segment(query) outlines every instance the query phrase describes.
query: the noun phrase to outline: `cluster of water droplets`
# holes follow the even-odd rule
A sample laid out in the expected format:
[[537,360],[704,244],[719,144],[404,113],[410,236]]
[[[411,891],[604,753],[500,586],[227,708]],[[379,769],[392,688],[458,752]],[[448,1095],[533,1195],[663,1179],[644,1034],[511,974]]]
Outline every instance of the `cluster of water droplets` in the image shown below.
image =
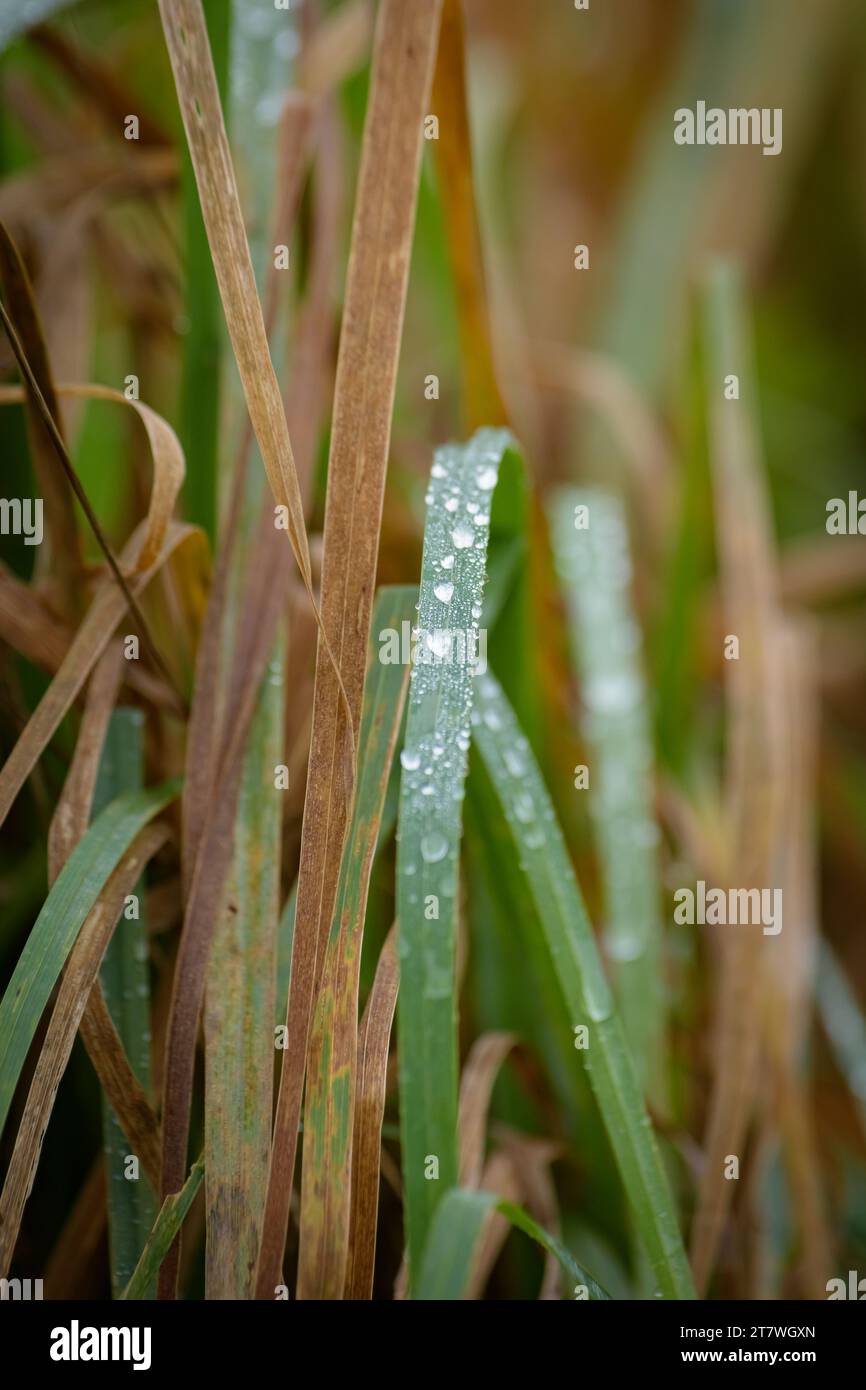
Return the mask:
[[[421,650],[411,672],[406,739],[401,755],[402,787],[397,876],[402,880],[400,911],[404,904],[416,919],[421,918],[425,893],[433,892],[440,898],[439,921],[447,920],[456,892],[461,813],[470,737],[470,724],[489,531],[491,495],[497,480],[500,457],[510,437],[505,431],[482,430],[465,446],[445,446],[437,451],[431,471],[416,639]],[[452,984],[450,955],[437,949],[436,940],[444,935],[433,921],[425,967],[427,997],[450,992]],[[401,931],[398,943],[404,956],[411,948],[412,932]]]

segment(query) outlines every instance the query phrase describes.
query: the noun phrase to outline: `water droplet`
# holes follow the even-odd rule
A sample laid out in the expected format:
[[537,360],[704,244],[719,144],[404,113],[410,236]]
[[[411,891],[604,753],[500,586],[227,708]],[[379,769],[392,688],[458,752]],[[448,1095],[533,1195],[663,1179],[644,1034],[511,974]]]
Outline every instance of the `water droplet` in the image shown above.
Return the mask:
[[526,770],[526,764],[518,751],[511,748],[506,748],[503,753],[503,758],[507,769],[512,776],[517,777],[522,777]]
[[456,512],[459,503],[455,497],[449,497],[445,503],[445,510],[450,513]]
[[451,641],[451,633],[445,629],[439,629],[425,634],[425,646],[435,657],[444,658],[450,653]]
[[439,479],[446,477],[446,470],[439,462],[434,462],[431,471],[432,477]]
[[520,793],[515,799],[514,806],[514,810],[518,820],[523,824],[527,824],[533,821],[535,817],[535,811],[534,804],[530,795],[526,793]]
[[502,728],[502,720],[498,712],[492,708],[487,708],[483,714],[483,721],[490,730],[496,731]]
[[420,765],[420,755],[417,750],[412,750],[404,748],[401,752],[400,757],[400,761],[403,768],[408,771],[412,771],[417,770]]
[[474,536],[472,529],[464,523],[459,523],[452,532],[452,540],[457,549],[467,549],[473,544]]
[[442,568],[448,570],[452,569],[454,564],[454,557],[451,553],[442,558],[441,563]]
[[283,102],[283,96],[282,92],[267,94],[259,99],[255,109],[255,118],[259,125],[267,127],[274,126],[278,121],[281,113]]
[[448,842],[445,836],[439,831],[433,831],[422,838],[420,847],[423,859],[428,863],[435,863],[441,861],[448,852]]
[[453,583],[445,580],[434,585],[434,594],[441,602],[446,603],[450,602],[454,591]]
[[496,486],[497,478],[497,470],[489,467],[482,470],[477,479],[477,483],[478,487],[485,491],[490,491]]
[[479,504],[473,501],[467,502],[466,510],[471,515],[476,514],[479,510]]
[[486,527],[489,523],[489,514],[483,512],[479,512],[473,516],[473,524],[477,527]]
[[583,694],[585,703],[590,710],[601,713],[612,714],[628,710],[640,703],[642,693],[640,681],[636,677],[623,674],[611,676],[594,676],[585,683]]

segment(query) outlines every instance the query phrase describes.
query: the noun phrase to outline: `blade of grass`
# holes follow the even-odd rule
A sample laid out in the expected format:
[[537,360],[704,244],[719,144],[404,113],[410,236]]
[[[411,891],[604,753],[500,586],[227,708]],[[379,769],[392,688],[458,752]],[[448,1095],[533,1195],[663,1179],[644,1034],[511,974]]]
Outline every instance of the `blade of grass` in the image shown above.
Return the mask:
[[385,1106],[389,1048],[399,984],[399,967],[396,950],[396,930],[392,926],[381,951],[372,988],[365,1007],[358,1038],[358,1057],[352,1157],[352,1186],[349,1252],[345,1296],[350,1299],[371,1299],[373,1290],[381,1159],[382,1125]]
[[485,425],[506,425],[508,421],[496,380],[473,179],[472,154],[465,75],[464,30],[461,0],[444,0],[431,106],[440,123],[439,138],[435,143],[436,167],[456,293],[462,362],[464,431],[468,434]]
[[[111,578],[106,578],[93,601],[60,667],[0,772],[0,825],[4,821],[15,798],[75,699],[126,610],[126,598]],[[140,593],[179,546],[201,537],[201,532],[177,523],[171,523],[163,548],[155,564],[132,583],[135,591]],[[128,543],[120,558],[133,562],[146,532],[143,522]]]
[[[55,597],[62,613],[74,618],[83,571],[83,556],[77,528],[72,496],[60,469],[32,390],[28,388],[25,403],[28,440],[36,483],[45,503],[47,542],[44,550],[40,546],[38,570],[43,578],[53,573],[57,581]],[[0,280],[11,317],[41,393],[53,418],[59,422],[60,417],[48,355],[29,279],[18,251],[6,227],[0,221]]]
[[304,1127],[297,1296],[301,1298],[342,1298],[349,1244],[353,1121],[358,1050],[358,991],[363,930],[369,884],[396,742],[401,725],[409,667],[381,662],[381,633],[402,633],[402,624],[411,622],[417,591],[411,587],[381,589],[375,600],[359,745],[359,772],[351,825],[345,844],[331,930],[326,948],[320,992],[311,1030],[308,1055]]
[[802,622],[786,622],[780,632],[778,657],[783,673],[784,706],[775,710],[780,739],[781,797],[780,850],[785,926],[779,943],[771,937],[765,945],[765,956],[772,951],[773,963],[766,971],[765,1034],[767,1051],[776,1070],[779,1097],[778,1118],[795,1217],[802,1244],[798,1272],[801,1292],[805,1298],[823,1298],[832,1269],[832,1248],[804,1061],[812,1010],[812,984],[815,972],[818,909],[815,823],[812,808],[815,804],[819,741],[817,692],[813,674],[817,666],[817,651],[811,634]]
[[132,1150],[140,1159],[142,1167],[154,1191],[158,1190],[160,1177],[161,1133],[159,1124],[149,1102],[143,1086],[131,1067],[116,1027],[107,1006],[100,981],[96,980],[79,1027],[79,1032],[95,1070],[106,1100],[117,1116],[122,1130]]
[[308,545],[300,492],[286,420],[270,353],[238,195],[209,42],[200,0],[160,0],[160,13],[175,82],[223,309],[251,420],[273,495],[277,504],[286,508],[287,531],[300,571],[314,607]]
[[281,794],[274,788],[273,769],[282,759],[283,715],[283,663],[276,658],[261,688],[245,755],[235,827],[232,868],[209,954],[204,1021],[205,1046],[206,1298],[250,1298],[252,1292],[267,1178],[273,1097],[274,1048],[271,1030],[262,1022],[274,1016],[277,917],[280,870]]
[[497,682],[489,674],[476,681],[476,708],[472,717],[472,737],[497,792],[532,893],[542,930],[575,1026],[587,1027],[588,1047],[580,1051],[611,1142],[628,1202],[633,1208],[637,1228],[649,1254],[659,1291],[667,1298],[688,1298],[694,1295],[672,1197],[642,1099],[641,1090],[551,802],[529,747]]
[[309,1029],[332,918],[341,858],[354,792],[355,769],[347,755],[347,742],[354,748],[358,733],[395,386],[416,203],[422,126],[432,73],[440,0],[421,0],[410,8],[394,0],[384,0],[379,11],[339,350],[326,501],[322,582],[322,616],[347,698],[347,707],[340,701],[337,678],[319,645],[290,989],[286,1015],[287,1043],[276,1114],[264,1236],[258,1274],[257,1296],[270,1297],[279,1277],[288,1221]]
[[179,781],[168,782],[159,787],[118,797],[93,823],[62,868],[34,925],[0,1005],[0,1133],[5,1125],[14,1091],[42,1014],[83,924],[94,907],[109,878],[139,832],[178,795]]
[[[402,1155],[410,1284],[417,1275],[431,1219],[441,1193],[457,1183],[457,1058],[455,952],[457,919],[457,866],[473,687],[473,668],[479,656],[479,633],[492,493],[510,436],[505,430],[481,430],[464,447],[448,446],[436,451],[431,477],[424,541],[416,656],[411,675],[398,824],[397,889],[398,948],[401,964],[398,1042]],[[426,1177],[434,1161],[438,1166],[438,1179]]]
[[89,683],[85,705],[72,760],[49,830],[48,843],[48,882],[50,887],[75,845],[79,842],[89,823],[104,743],[123,672],[123,651],[119,642],[105,652],[96,667]]
[[[144,907],[144,882],[142,878],[132,889],[138,900],[137,915],[127,919],[126,913],[108,943],[100,972],[105,1004],[134,1077],[146,1093],[150,1080],[150,980],[148,943]],[[127,1179],[125,1168],[131,1144],[119,1117],[103,1094],[103,1145],[107,1174],[108,1225],[112,1292],[117,1299],[131,1277],[156,1214],[154,1191],[148,1182]],[[119,795],[142,789],[144,762],[144,714],[137,709],[115,709],[108,724],[93,800],[93,813],[95,817]]]
[[484,1165],[488,1113],[493,1087],[498,1073],[509,1053],[518,1041],[514,1035],[506,1033],[488,1033],[477,1039],[463,1067],[460,1086],[458,1124],[460,1145],[460,1183],[467,1188],[478,1188]]
[[839,1071],[846,1082],[854,1104],[862,1133],[866,1137],[866,1020],[854,990],[835,952],[825,938],[821,938],[819,944],[816,979],[816,993],[819,1016],[830,1043]]
[[[653,807],[651,723],[639,653],[640,630],[629,599],[631,568],[625,514],[618,500],[600,490],[558,490],[550,504],[551,540],[566,602],[573,653],[580,673],[584,710],[583,731],[593,756],[589,794],[601,860],[606,914],[605,939],[614,967],[620,1012],[643,1087],[662,1114],[666,1108],[665,1017],[663,947],[657,855],[658,833]],[[587,529],[574,529],[578,507],[587,507],[589,522]]]
[[125,1300],[144,1299],[157,1276],[162,1263],[178,1234],[201,1185],[204,1174],[204,1160],[201,1156],[193,1165],[187,1178],[180,1191],[165,1198],[135,1270],[121,1298]]
[[557,1258],[571,1280],[586,1287],[590,1300],[607,1300],[609,1296],[594,1279],[585,1272],[562,1243],[547,1233],[521,1208],[513,1203],[499,1200],[491,1193],[452,1188],[444,1195],[434,1217],[425,1251],[415,1298],[419,1300],[440,1301],[459,1300],[465,1296],[486,1224],[492,1213],[498,1212]]
[[[757,431],[754,371],[740,280],[732,266],[718,264],[708,278],[704,292],[708,407],[717,543],[727,631],[738,638],[739,658],[725,662],[729,731],[724,774],[729,857],[725,869],[729,884],[768,888],[774,881],[776,851],[780,843],[780,761],[789,756],[779,741],[777,712],[783,700],[778,655],[773,538]],[[741,925],[719,929],[720,976],[715,1045],[716,1071],[708,1118],[703,1166],[691,1236],[691,1256],[698,1292],[703,1293],[709,1280],[732,1195],[732,1185],[725,1177],[725,1155],[741,1155],[756,1095],[761,1030],[762,971],[766,966],[763,936],[759,926]],[[739,397],[726,400],[725,380],[733,372],[739,380]]]
[[[166,826],[146,825],[131,843],[99,895],[69,953],[54,1009],[40,1050],[0,1199],[0,1277],[7,1276],[27,1197],[30,1192],[57,1090],[69,1059],[75,1035],[108,942],[122,910],[126,895],[131,891],[148,859],[164,844],[168,834]],[[6,1075],[5,1052],[0,1063]]]
[[[190,521],[201,526],[215,546],[218,514],[218,455],[222,335],[219,296],[192,163],[185,150],[183,180],[188,332],[184,344],[180,408],[181,432],[188,469],[184,490],[184,513]],[[227,98],[231,0],[209,0],[206,17],[218,91],[224,110]]]

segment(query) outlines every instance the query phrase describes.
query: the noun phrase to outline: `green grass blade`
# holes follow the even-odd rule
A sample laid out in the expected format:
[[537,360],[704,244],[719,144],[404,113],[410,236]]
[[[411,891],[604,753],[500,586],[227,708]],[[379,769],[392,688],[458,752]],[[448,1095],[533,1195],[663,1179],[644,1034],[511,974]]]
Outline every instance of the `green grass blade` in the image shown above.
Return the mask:
[[201,1184],[205,1169],[203,1157],[199,1157],[180,1191],[170,1195],[166,1198],[146,1242],[139,1261],[129,1283],[121,1296],[123,1300],[139,1300],[146,1297],[146,1292],[155,1281],[161,1265],[181,1228]]
[[582,1286],[588,1300],[597,1301],[610,1301],[611,1296],[574,1258],[562,1242],[545,1230],[520,1207],[513,1203],[501,1200],[497,1205],[497,1211],[508,1219],[514,1227],[522,1231],[558,1260],[562,1268],[575,1285],[573,1292],[577,1296],[577,1286]]
[[858,1114],[862,1131],[866,1135],[866,1024],[856,996],[838,959],[826,940],[822,938],[819,943],[816,979],[816,999],[820,1019],[830,1041],[837,1064],[847,1083]]
[[418,1300],[435,1301],[462,1300],[469,1282],[485,1222],[491,1212],[495,1211],[557,1258],[571,1281],[583,1287],[591,1300],[609,1300],[609,1295],[574,1259],[563,1244],[544,1230],[521,1208],[514,1203],[498,1200],[493,1193],[454,1188],[444,1195],[433,1218],[414,1297]]
[[261,685],[244,760],[235,826],[233,861],[210,951],[204,1015],[205,1047],[205,1141],[207,1225],[206,1296],[212,1299],[249,1299],[257,1257],[269,1162],[274,1066],[273,1036],[267,1026],[276,1009],[276,941],[280,878],[282,793],[274,787],[274,766],[282,761],[284,689],[282,661],[275,659]]
[[[631,574],[627,526],[620,500],[599,490],[563,489],[556,492],[550,507],[551,539],[566,602],[573,652],[579,672],[583,702],[583,732],[592,754],[588,793],[601,862],[606,913],[605,941],[610,959],[614,962],[616,991],[626,1033],[644,1087],[663,1110],[665,1087],[663,948],[657,851],[659,834],[653,811],[651,720],[640,656],[640,629],[631,607],[629,589]],[[576,508],[586,507],[589,524],[585,529],[575,529]]]
[[548,793],[527,742],[497,682],[489,674],[476,682],[476,708],[472,715],[473,738],[493,782],[512,832],[515,848],[525,870],[548,947],[570,1010],[572,1027],[587,1027],[588,1046],[577,1053],[584,1060],[618,1165],[626,1196],[634,1211],[636,1227],[645,1244],[660,1292],[668,1298],[691,1298],[694,1293],[671,1193],[643,1102],[640,1085],[603,970],[596,944]]
[[444,1194],[433,1216],[413,1296],[415,1300],[434,1301],[461,1300],[469,1280],[485,1222],[496,1205],[495,1194],[454,1187]]
[[511,438],[506,431],[481,430],[466,446],[437,449],[431,475],[423,553],[416,658],[411,674],[398,823],[397,886],[398,949],[401,977],[398,1001],[398,1043],[402,1156],[410,1281],[416,1277],[437,1200],[457,1179],[457,1064],[455,954],[458,856],[463,792],[470,738],[469,722],[485,570],[491,500],[501,458]]
[[139,831],[179,794],[180,779],[174,779],[156,788],[121,795],[99,815],[76,847],[55,882],[39,914],[0,1005],[0,1133],[5,1125],[14,1091],[40,1019],[70,951],[87,916],[114,869]]
[[[219,447],[220,363],[223,345],[222,314],[218,289],[200,205],[197,185],[188,151],[183,141],[183,189],[186,245],[187,325],[184,349],[180,410],[181,434],[187,466],[184,488],[185,518],[204,528],[213,543],[217,532]],[[205,13],[216,76],[224,112],[227,116],[231,0],[210,0]]]
[[[145,921],[143,883],[137,886],[138,916],[128,919],[125,915],[110,939],[101,968],[101,979],[107,1004],[132,1069],[146,1091],[150,1091],[150,989],[149,952]],[[156,1215],[156,1200],[144,1175],[133,1181],[124,1173],[130,1145],[113,1109],[103,1097],[103,1146],[105,1155],[111,1280],[114,1297],[119,1297],[132,1275]],[[144,713],[135,709],[115,709],[107,729],[93,800],[93,815],[98,815],[117,795],[142,789]]]
[[369,667],[366,676],[359,745],[359,766],[352,820],[343,855],[332,923],[310,1041],[305,1104],[298,1282],[299,1298],[342,1298],[350,1237],[351,1166],[358,1045],[358,998],[362,939],[370,877],[405,700],[407,667],[379,661],[381,634],[402,633],[403,623],[411,624],[417,592],[413,587],[385,588],[377,595],[372,618]]

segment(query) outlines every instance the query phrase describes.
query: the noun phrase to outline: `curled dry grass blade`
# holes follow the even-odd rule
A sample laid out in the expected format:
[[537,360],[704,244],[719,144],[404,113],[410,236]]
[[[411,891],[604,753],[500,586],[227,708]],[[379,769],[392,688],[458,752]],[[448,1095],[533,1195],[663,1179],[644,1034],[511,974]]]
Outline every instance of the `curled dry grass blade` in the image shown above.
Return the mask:
[[385,664],[380,660],[382,639],[403,630],[404,623],[411,623],[417,590],[409,587],[384,589],[376,596],[359,744],[359,774],[350,829],[345,844],[331,932],[328,939],[319,994],[310,1035],[307,1072],[301,1190],[298,1298],[341,1298],[343,1293],[349,1244],[353,1122],[358,1051],[358,999],[362,938],[371,870],[379,835],[394,752],[402,718],[409,669],[401,663]]
[[[773,716],[781,697],[776,646],[777,619],[772,535],[757,433],[754,376],[740,286],[731,267],[717,266],[706,287],[707,388],[718,550],[728,632],[739,640],[739,659],[725,662],[729,723],[725,789],[730,858],[725,869],[730,884],[764,888],[773,883],[775,854],[779,841],[779,743]],[[761,1028],[763,937],[759,926],[722,927],[717,945],[721,967],[715,1043],[716,1076],[710,1105],[703,1166],[691,1236],[691,1254],[697,1290],[706,1291],[731,1197],[731,1184],[724,1176],[725,1155],[741,1155],[755,1097]],[[739,398],[726,399],[725,381],[733,371],[739,379]]]
[[[340,340],[327,484],[322,581],[322,617],[340,667],[335,671],[319,647],[289,997],[287,1007],[287,1042],[276,1113],[264,1235],[256,1295],[270,1298],[278,1281],[288,1220],[309,1028],[333,912],[341,856],[353,798],[355,771],[351,757],[360,721],[366,652],[374,587],[393,402],[415,212],[423,121],[429,92],[440,9],[439,0],[421,0],[410,8],[395,0],[384,0],[379,12]],[[347,711],[340,698],[339,679],[347,693]]]
[[396,929],[392,927],[382,948],[372,988],[366,1004],[358,1036],[358,1055],[352,1155],[352,1185],[349,1251],[345,1295],[349,1299],[372,1299],[375,1257],[381,1158],[382,1124],[385,1106],[389,1049],[399,983],[399,966],[396,949]]
[[497,682],[489,674],[478,679],[472,736],[500,801],[527,878],[543,933],[574,1027],[586,1027],[588,1046],[574,1055],[583,1058],[618,1166],[624,1189],[661,1294],[669,1298],[691,1298],[694,1294],[671,1193],[642,1099],[641,1090],[554,811],[531,751]]
[[[398,951],[401,963],[398,1040],[402,1156],[410,1285],[416,1276],[439,1194],[457,1183],[457,1058],[455,953],[457,925],[458,860],[474,669],[479,657],[479,631],[492,495],[510,435],[504,430],[480,430],[466,447],[448,446],[436,451],[430,482],[420,589],[418,656],[411,673],[399,816],[397,874]],[[438,1163],[438,1182],[424,1174],[433,1155]]]
[[[135,885],[145,864],[167,839],[167,829],[162,826],[144,826],[117,865],[84,922],[66,961],[63,978],[44,1040],[42,1044],[0,1199],[0,1277],[6,1277],[17,1237],[24,1206],[30,1190],[57,1089],[71,1052],[75,1036],[109,939],[122,910],[125,898]],[[31,996],[25,994],[26,980],[19,981],[17,998],[24,995],[32,1018],[40,993],[35,987]],[[9,1055],[5,1050],[0,1055],[0,1064],[7,1075]]]
[[[184,455],[173,428],[161,416],[142,401],[127,398],[122,392],[97,384],[61,384],[56,386],[57,396],[75,399],[96,399],[114,402],[132,408],[141,420],[147,436],[153,469],[153,480],[142,537],[133,556],[128,557],[119,567],[127,577],[140,575],[154,566],[163,548],[184,474]],[[25,399],[24,387],[0,386],[0,404],[16,403]],[[102,535],[97,523],[96,534]],[[103,538],[103,549],[109,548]]]
[[[155,665],[160,669],[171,686],[173,679],[150,635],[149,629],[131,588],[107,540],[69,456],[56,419],[49,409],[17,334],[4,306],[0,300],[0,317],[43,424],[71,487],[86,516],[92,531],[106,559],[109,570],[121,591],[138,626],[141,639]],[[156,558],[168,527],[174,502],[183,474],[183,460],[179,445],[169,427],[147,408],[133,402],[142,416],[154,447],[152,432],[154,424],[166,431],[175,449],[168,450],[176,467],[176,485],[166,487],[165,471],[155,469],[148,526],[141,549],[137,555],[137,572],[144,572]],[[65,388],[66,394],[103,395],[125,399],[101,387]],[[0,400],[16,399],[13,387],[0,392]],[[177,698],[181,709],[186,710],[183,696]]]
[[[631,575],[628,537],[623,509],[616,499],[597,490],[563,489],[550,502],[551,538],[570,622],[571,641],[581,680],[584,732],[591,751],[592,803],[604,882],[606,941],[612,961],[623,1023],[643,1085],[661,1112],[665,1110],[665,1042],[663,946],[657,854],[658,834],[653,807],[651,721],[640,657],[640,630],[632,611],[629,590]],[[589,519],[586,528],[576,526],[579,516]]]

